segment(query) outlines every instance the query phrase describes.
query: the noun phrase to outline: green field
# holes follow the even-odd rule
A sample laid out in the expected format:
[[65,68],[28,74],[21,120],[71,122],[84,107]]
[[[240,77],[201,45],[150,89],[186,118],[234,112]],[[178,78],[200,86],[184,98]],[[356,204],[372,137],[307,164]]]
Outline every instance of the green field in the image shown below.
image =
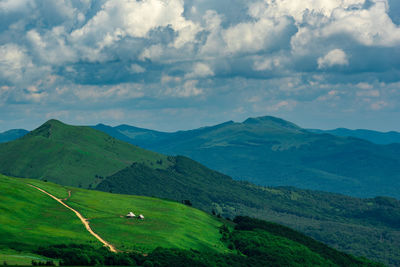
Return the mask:
[[96,242],[96,239],[89,235],[75,215],[46,195],[31,187],[26,184],[29,180],[10,178],[0,175],[0,249],[10,249],[31,251],[41,245],[67,243],[87,243]]
[[[68,190],[72,190],[72,196],[65,202],[80,212],[84,217],[89,219],[92,229],[103,238],[115,246],[118,250],[148,252],[159,246],[170,248],[175,248],[205,250],[228,251],[220,240],[219,226],[223,223],[212,216],[201,211],[175,202],[145,197],[112,194],[81,189],[65,187],[36,180],[11,178],[0,176],[0,248],[24,249],[29,250],[41,245],[71,243],[86,243],[96,245],[101,244],[87,232],[77,217],[70,211],[43,193],[27,185],[27,183],[33,184],[47,191],[60,198],[67,198]],[[127,219],[123,216],[130,211],[145,215],[145,220]]]

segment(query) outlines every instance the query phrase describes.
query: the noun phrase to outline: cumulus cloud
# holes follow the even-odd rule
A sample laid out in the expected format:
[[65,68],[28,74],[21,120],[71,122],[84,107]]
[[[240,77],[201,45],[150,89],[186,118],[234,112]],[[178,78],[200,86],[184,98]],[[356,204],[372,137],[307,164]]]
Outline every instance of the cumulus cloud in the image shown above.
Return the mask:
[[35,6],[35,1],[33,0],[4,0],[0,2],[0,12],[8,13],[9,12],[20,12],[25,10],[29,10],[29,8],[34,8]]
[[[182,0],[120,0],[78,1],[2,0],[0,4],[0,106],[24,103],[31,108],[40,103],[42,107],[48,106],[47,114],[52,114],[50,109],[58,104],[61,112],[82,105],[96,109],[113,110],[110,103],[119,103],[122,109],[134,105],[146,109],[163,106],[167,100],[171,110],[178,111],[189,104],[208,103],[205,112],[214,106],[217,114],[252,114],[288,112],[311,106],[318,110],[327,107],[344,110],[351,106],[353,111],[368,110],[383,112],[396,109],[400,100],[398,85],[400,74],[400,29],[398,17],[400,7],[391,0],[256,0],[204,1]],[[68,119],[72,119],[75,113],[70,113]]]
[[22,79],[22,75],[25,68],[29,68],[33,67],[31,60],[26,56],[25,52],[22,48],[15,44],[7,44],[0,46],[0,75],[5,79],[12,82],[16,82]]
[[197,87],[198,81],[199,80],[189,80],[184,82],[181,86],[175,87],[170,87],[165,91],[165,95],[174,97],[185,98],[196,96],[200,95],[204,93],[202,89]]
[[202,77],[213,76],[214,74],[214,73],[210,67],[209,65],[202,63],[196,63],[193,67],[192,72],[189,73],[185,75],[185,78],[191,79],[192,78],[197,78]]
[[135,74],[139,73],[143,73],[147,70],[146,69],[139,65],[134,63],[135,64],[132,64],[129,68],[130,72]]
[[340,66],[347,65],[349,64],[346,53],[343,50],[339,49],[334,49],[327,53],[325,56],[318,58],[318,68],[321,69],[328,68],[334,66]]

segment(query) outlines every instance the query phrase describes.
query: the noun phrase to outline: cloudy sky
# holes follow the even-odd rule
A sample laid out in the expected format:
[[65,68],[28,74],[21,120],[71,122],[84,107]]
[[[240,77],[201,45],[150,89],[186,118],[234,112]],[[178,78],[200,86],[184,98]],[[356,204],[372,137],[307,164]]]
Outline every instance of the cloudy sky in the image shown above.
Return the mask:
[[400,131],[400,0],[132,0],[0,0],[0,131],[15,128],[33,129],[48,119],[55,118],[74,124],[95,124],[101,122],[113,125],[122,123],[168,131],[193,128],[231,120],[240,121],[248,117],[272,115],[292,121],[304,127],[323,128],[345,127]]

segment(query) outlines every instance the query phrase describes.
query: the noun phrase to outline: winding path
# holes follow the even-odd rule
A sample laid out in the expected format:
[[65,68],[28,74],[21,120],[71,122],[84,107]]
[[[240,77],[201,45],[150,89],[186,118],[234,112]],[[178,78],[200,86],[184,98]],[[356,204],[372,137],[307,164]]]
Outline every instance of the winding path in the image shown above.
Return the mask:
[[[55,196],[40,188],[36,186],[29,184],[28,185],[46,194],[67,208],[74,212],[84,225],[87,231],[107,247],[108,247],[111,252],[117,252],[117,251],[114,246],[109,243],[102,238],[92,230],[89,224],[89,221],[85,218],[77,211],[66,204],[60,199],[56,198]],[[69,190],[69,192],[69,198],[71,195]]]

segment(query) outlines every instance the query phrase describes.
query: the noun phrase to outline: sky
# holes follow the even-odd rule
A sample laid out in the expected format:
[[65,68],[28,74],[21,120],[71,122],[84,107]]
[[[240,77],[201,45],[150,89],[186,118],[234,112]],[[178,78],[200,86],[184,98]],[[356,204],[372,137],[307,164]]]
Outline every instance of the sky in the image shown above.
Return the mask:
[[91,125],[102,123],[111,125],[126,124],[165,131],[190,129],[231,120],[241,121],[249,117],[270,115],[283,118],[306,128],[330,129],[339,127],[400,131],[400,0],[392,0],[137,0],[0,0],[0,131],[16,128],[34,129],[49,119],[55,118],[74,125]]

